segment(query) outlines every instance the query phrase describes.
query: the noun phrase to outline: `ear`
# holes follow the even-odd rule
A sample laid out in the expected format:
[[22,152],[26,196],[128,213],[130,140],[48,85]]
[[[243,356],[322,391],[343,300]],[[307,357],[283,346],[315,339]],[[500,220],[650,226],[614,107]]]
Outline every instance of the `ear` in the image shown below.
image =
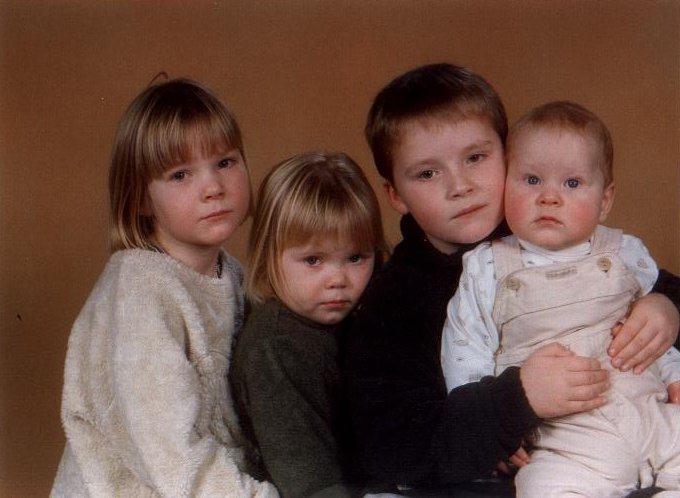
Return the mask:
[[403,201],[392,184],[387,180],[383,185],[383,186],[387,195],[388,201],[392,208],[400,214],[404,215],[408,213],[409,209]]
[[614,201],[615,193],[614,183],[612,181],[604,190],[601,204],[599,220],[601,223],[604,222],[610,211]]

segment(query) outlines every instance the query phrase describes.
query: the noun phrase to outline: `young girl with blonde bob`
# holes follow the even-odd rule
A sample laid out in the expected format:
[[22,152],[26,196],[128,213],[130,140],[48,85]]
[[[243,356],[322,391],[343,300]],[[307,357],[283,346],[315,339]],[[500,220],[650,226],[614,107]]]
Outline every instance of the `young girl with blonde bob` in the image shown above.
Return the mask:
[[232,376],[238,407],[242,411],[244,427],[253,442],[252,461],[265,478],[271,479],[285,498],[315,495],[349,496],[348,479],[342,433],[338,359],[338,342],[342,321],[355,306],[385,248],[379,206],[374,193],[359,167],[345,154],[310,153],[293,157],[277,165],[268,175],[261,186],[249,244],[250,273],[247,282],[247,290],[255,305],[236,346]]
[[220,247],[250,212],[250,186],[239,127],[230,112],[208,89],[188,80],[173,80],[147,88],[135,99],[122,117],[115,140],[109,174],[112,255],[73,327],[68,344],[61,415],[67,441],[51,496],[278,496],[272,484],[259,482],[243,472],[243,441],[226,381],[232,338],[243,322],[242,272],[239,263]]

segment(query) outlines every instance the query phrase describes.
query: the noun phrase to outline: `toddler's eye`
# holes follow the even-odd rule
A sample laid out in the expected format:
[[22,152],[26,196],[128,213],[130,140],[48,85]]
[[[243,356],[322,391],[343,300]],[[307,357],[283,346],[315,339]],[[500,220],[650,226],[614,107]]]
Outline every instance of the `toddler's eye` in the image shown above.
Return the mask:
[[537,185],[540,183],[540,179],[536,176],[532,175],[528,175],[530,176],[527,176],[526,180],[529,185]]
[[349,255],[348,261],[351,263],[357,263],[363,260],[363,255],[361,254],[354,254],[350,256]]
[[566,186],[573,189],[578,187],[580,185],[580,181],[577,179],[569,178],[571,179],[567,179],[565,183]]
[[421,171],[418,175],[418,178],[423,179],[431,179],[435,176],[435,171],[431,169]]
[[179,170],[181,171],[176,171],[171,174],[171,180],[176,181],[181,181],[185,179],[187,175],[187,171]]
[[318,256],[312,255],[311,255],[304,258],[304,262],[308,265],[311,266],[315,266],[319,264],[320,264],[321,260]]

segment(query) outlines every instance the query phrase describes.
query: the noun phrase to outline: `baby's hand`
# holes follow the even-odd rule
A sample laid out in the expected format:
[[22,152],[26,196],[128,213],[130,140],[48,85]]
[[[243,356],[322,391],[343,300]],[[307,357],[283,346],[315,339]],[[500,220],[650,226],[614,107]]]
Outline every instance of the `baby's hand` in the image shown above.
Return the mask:
[[[509,475],[509,474],[514,473],[515,468],[518,469],[522,467],[530,462],[530,458],[528,453],[523,446],[519,446],[521,447],[508,459],[509,464],[503,461],[499,462],[497,467],[499,471]],[[512,465],[513,467],[509,466]]]
[[634,373],[639,374],[671,347],[677,338],[680,321],[680,316],[677,309],[669,299],[664,295],[653,293],[642,297],[633,303],[631,307],[630,315],[624,323],[615,327],[611,330],[614,337],[608,351],[612,359],[612,365],[622,371],[634,369]]
[[604,394],[609,389],[608,372],[602,368],[596,359],[577,356],[561,344],[551,343],[539,348],[531,354],[520,368],[520,379],[531,408],[539,418],[551,418],[590,410],[604,405],[606,401]]
[[680,404],[680,381],[676,381],[671,383],[667,386],[668,396],[668,403],[676,404]]

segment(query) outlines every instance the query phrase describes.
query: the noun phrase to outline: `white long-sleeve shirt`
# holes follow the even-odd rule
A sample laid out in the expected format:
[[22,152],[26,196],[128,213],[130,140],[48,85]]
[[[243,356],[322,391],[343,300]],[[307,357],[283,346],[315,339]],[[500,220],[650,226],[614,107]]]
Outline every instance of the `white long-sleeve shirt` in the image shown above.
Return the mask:
[[[494,375],[494,354],[499,346],[499,335],[492,314],[497,285],[491,243],[485,242],[463,256],[463,269],[458,290],[447,306],[447,318],[443,330],[441,356],[442,366],[448,391],[461,385],[477,381],[486,375]],[[649,293],[658,277],[658,268],[640,238],[623,234],[619,256],[641,286],[641,295]],[[536,267],[577,260],[587,256],[591,249],[590,241],[559,251],[549,251],[519,239],[522,261],[525,267]],[[667,384],[680,380],[680,352],[671,347],[657,362],[663,381]]]

